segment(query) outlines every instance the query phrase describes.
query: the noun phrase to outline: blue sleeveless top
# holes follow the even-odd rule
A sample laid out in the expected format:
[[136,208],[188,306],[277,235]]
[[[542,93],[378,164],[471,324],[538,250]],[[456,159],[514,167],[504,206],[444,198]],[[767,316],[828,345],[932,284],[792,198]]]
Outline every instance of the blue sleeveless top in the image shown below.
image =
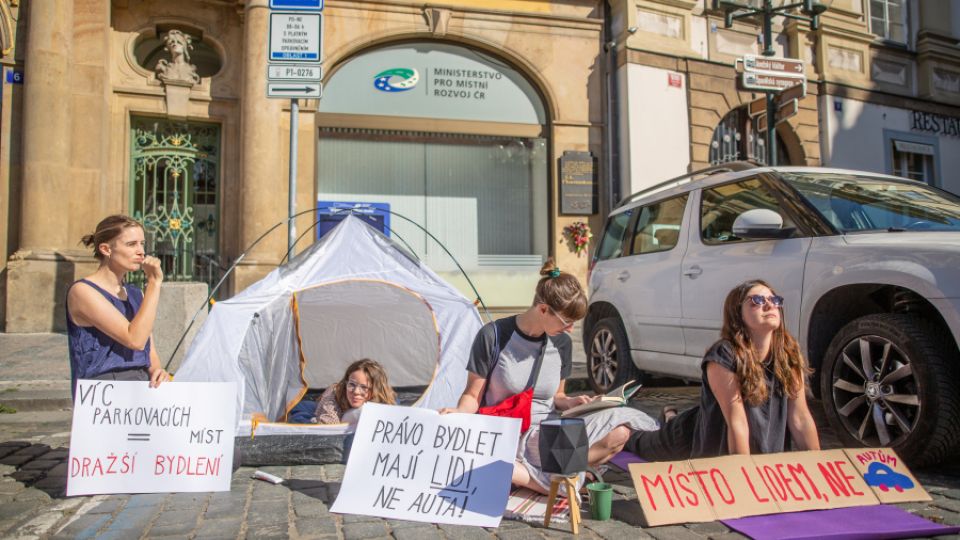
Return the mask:
[[[81,327],[71,319],[68,307],[66,315],[71,369],[72,387],[76,386],[76,380],[94,377],[111,372],[139,368],[149,369],[151,344],[149,338],[143,351],[130,349],[118,343],[112,338],[95,327]],[[82,282],[98,291],[131,322],[143,302],[143,292],[132,284],[123,284],[127,294],[127,301],[121,300],[90,281],[82,279],[72,285]]]

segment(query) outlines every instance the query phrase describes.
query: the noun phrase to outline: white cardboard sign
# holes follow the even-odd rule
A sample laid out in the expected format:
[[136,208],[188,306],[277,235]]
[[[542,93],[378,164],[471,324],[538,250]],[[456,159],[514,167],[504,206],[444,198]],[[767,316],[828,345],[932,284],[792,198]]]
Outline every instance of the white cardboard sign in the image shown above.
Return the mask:
[[229,491],[232,471],[235,424],[236,383],[167,382],[150,389],[147,382],[79,380],[75,398],[68,468],[67,495],[129,493]]
[[498,527],[507,502],[519,436],[520,423],[518,419],[464,414],[440,415],[434,410],[367,403],[362,409],[340,492],[330,511],[424,522],[493,527]]

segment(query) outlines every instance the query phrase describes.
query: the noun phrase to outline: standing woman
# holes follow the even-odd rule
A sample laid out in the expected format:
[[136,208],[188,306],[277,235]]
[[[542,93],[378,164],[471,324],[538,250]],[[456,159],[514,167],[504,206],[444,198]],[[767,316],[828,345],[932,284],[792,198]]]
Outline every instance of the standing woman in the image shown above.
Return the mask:
[[681,413],[654,432],[639,432],[632,435],[627,447],[642,457],[656,461],[717,456],[731,454],[772,453],[789,450],[791,438],[798,450],[820,450],[820,444],[816,427],[806,401],[805,378],[810,372],[795,340],[785,328],[783,318],[783,299],[763,280],[750,280],[739,285],[729,292],[724,303],[721,339],[708,349],[701,363],[703,384],[701,388],[700,405]]
[[[77,379],[119,380],[124,381],[149,381],[152,388],[171,378],[161,366],[159,356],[152,344],[151,334],[156,317],[163,275],[158,258],[144,255],[144,231],[140,223],[127,216],[115,215],[104,219],[98,224],[94,233],[83,237],[82,244],[93,249],[94,256],[100,263],[96,272],[72,284],[67,294],[66,316],[68,330],[72,385],[74,392]],[[144,271],[147,282],[144,294],[136,286],[123,282],[126,274],[140,269]]]
[[[565,380],[570,375],[572,366],[572,341],[568,334],[576,322],[585,316],[587,309],[586,296],[577,278],[556,268],[552,259],[548,259],[541,271],[532,306],[522,313],[486,324],[475,338],[468,363],[468,382],[456,408],[441,409],[440,413],[476,413],[480,407],[494,405],[525,390],[530,382],[536,362],[540,357],[540,370],[532,384],[533,398],[529,430],[521,437],[511,483],[547,494],[550,484],[550,476],[542,471],[538,445],[541,420],[559,417],[559,412],[595,399],[587,396],[568,396],[565,392]],[[588,463],[591,467],[603,464],[623,448],[632,429],[653,429],[657,426],[651,417],[628,406],[603,410],[584,416],[589,443]]]

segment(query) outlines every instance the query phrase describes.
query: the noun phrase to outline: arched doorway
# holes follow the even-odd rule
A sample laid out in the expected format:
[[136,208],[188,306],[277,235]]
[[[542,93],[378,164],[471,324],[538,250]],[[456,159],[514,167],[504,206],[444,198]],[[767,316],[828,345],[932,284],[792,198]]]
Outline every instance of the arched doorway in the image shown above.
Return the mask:
[[[751,160],[763,163],[767,163],[766,132],[759,129],[759,117],[750,118],[747,106],[740,106],[728,112],[715,128],[711,141],[709,156],[710,163],[714,165],[739,160]],[[782,129],[778,128],[777,147],[777,165],[788,165],[792,163],[785,143],[780,134]]]
[[[347,60],[327,79],[319,110],[317,199],[322,222],[325,212],[335,213],[338,207],[363,205],[373,221],[439,272],[456,270],[456,264],[431,238],[402,219],[377,214],[388,208],[420,224],[441,241],[480,286],[485,301],[513,287],[529,296],[529,279],[515,280],[510,275],[534,275],[549,253],[549,181],[547,121],[543,99],[530,81],[505,61],[469,47],[432,41],[399,43],[366,51]],[[330,227],[321,223],[318,235]],[[490,282],[490,291],[484,291],[483,282]]]

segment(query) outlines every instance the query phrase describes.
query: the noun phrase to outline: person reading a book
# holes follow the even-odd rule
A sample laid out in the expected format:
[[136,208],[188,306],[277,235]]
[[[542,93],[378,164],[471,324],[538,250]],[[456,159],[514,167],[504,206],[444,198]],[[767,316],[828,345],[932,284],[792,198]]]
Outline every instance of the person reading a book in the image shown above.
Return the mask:
[[[561,412],[597,399],[589,396],[568,396],[565,391],[565,380],[570,375],[572,364],[572,341],[569,334],[575,322],[583,318],[587,310],[586,296],[577,278],[556,268],[552,259],[548,259],[541,270],[532,305],[522,313],[486,324],[476,335],[467,365],[468,381],[456,408],[440,409],[441,413],[477,413],[481,408],[501,403],[531,388],[530,427],[520,438],[512,479],[514,485],[526,487],[541,493],[548,493],[551,477],[542,471],[539,450],[539,423],[544,420],[558,417]],[[656,422],[646,414],[628,407],[615,407],[584,416],[589,443],[588,464],[595,467],[606,462],[622,449],[633,429],[655,429]]]
[[820,450],[817,430],[806,400],[805,379],[810,372],[796,341],[785,328],[783,318],[783,299],[763,280],[750,280],[739,285],[729,292],[724,303],[721,339],[708,349],[701,363],[702,381],[700,404],[669,419],[656,431],[635,432],[631,436],[626,448],[646,459],[660,461],[719,456],[731,454],[772,453],[789,449],[791,439],[797,450]]

